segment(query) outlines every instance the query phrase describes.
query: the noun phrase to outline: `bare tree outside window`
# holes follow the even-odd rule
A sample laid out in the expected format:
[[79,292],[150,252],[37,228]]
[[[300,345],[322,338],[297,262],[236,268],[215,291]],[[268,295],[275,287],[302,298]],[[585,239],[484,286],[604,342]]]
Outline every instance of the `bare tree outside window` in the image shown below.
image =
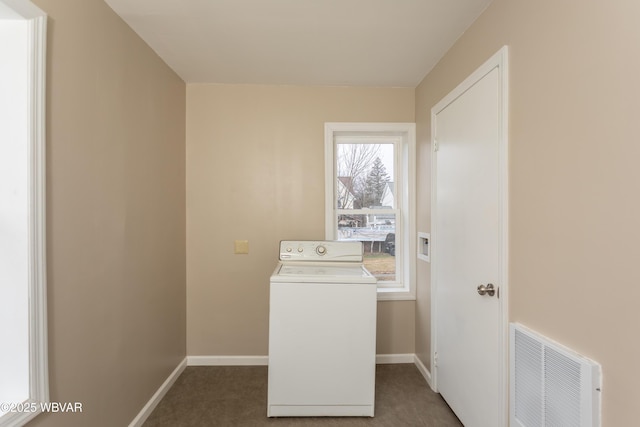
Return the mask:
[[359,209],[367,206],[364,204],[363,195],[366,184],[367,176],[376,158],[379,158],[381,149],[379,144],[338,144],[337,168],[338,174],[338,181],[336,190],[337,194],[338,209]]

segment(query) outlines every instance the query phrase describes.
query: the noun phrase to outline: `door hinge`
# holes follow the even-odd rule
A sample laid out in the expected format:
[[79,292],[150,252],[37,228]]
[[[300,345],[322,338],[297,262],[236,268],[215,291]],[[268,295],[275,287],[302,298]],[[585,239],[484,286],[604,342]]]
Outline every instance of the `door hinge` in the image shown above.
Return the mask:
[[497,287],[496,290],[496,295],[499,300],[500,297],[500,287]]
[[434,358],[433,363],[434,361],[434,367],[437,367],[438,361],[438,355],[437,351],[435,352],[434,353]]
[[437,140],[434,140],[433,148],[434,152],[437,152],[439,149],[439,145]]

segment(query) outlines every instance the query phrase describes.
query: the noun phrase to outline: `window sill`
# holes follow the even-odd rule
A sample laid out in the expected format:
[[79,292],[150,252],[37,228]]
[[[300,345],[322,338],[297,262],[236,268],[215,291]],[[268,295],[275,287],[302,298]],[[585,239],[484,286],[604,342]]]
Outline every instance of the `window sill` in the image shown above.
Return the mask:
[[400,301],[404,300],[411,301],[416,301],[416,295],[405,288],[398,288],[396,287],[392,288],[377,288],[377,297],[378,301]]

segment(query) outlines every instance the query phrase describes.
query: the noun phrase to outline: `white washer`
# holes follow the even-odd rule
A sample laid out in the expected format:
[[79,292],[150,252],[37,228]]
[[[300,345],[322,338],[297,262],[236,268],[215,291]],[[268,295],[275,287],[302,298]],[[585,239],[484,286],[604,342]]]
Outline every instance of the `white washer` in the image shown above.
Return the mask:
[[377,302],[376,279],[363,267],[363,248],[361,242],[311,241],[281,241],[280,246],[280,261],[271,277],[270,288],[268,398],[268,417],[300,416],[374,416],[375,377],[376,317]]

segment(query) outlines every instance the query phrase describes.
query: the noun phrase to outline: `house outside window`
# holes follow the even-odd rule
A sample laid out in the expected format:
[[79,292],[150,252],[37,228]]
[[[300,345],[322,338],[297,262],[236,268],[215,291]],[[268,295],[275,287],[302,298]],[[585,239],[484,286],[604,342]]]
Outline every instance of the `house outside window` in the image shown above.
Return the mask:
[[415,299],[415,264],[414,260],[415,243],[412,237],[415,233],[415,125],[411,123],[326,123],[325,127],[326,207],[326,236],[327,240],[360,241],[364,245],[364,264],[378,279],[379,299]]

